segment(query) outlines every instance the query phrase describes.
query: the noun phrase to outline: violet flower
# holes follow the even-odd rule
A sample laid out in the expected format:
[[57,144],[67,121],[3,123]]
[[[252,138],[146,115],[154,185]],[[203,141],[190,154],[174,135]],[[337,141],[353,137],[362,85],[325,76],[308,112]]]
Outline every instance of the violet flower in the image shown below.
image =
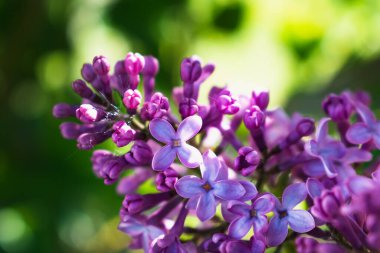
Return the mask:
[[172,125],[166,120],[157,118],[151,121],[149,125],[150,132],[155,139],[166,144],[163,148],[162,148],[154,155],[152,163],[152,168],[157,171],[161,171],[169,167],[175,159],[177,155],[182,164],[190,168],[198,167],[202,161],[202,156],[198,149],[185,142],[194,137],[198,133],[202,126],[202,120],[199,116],[195,115],[186,118],[179,124],[177,132],[175,131]]
[[195,176],[185,176],[178,180],[178,182],[174,185],[176,190],[179,195],[185,198],[189,198],[188,207],[196,206],[196,214],[201,221],[205,221],[210,219],[215,215],[218,198],[222,200],[235,200],[241,198],[246,192],[245,188],[237,181],[233,180],[221,180],[218,178],[221,165],[219,160],[212,151],[207,151],[203,156],[203,163],[201,167],[202,179]]
[[267,241],[269,246],[276,246],[282,243],[285,239],[288,233],[288,224],[292,230],[299,233],[303,233],[307,232],[311,230],[315,227],[315,222],[312,216],[308,211],[302,210],[294,210],[294,207],[301,202],[307,197],[307,192],[306,187],[304,183],[296,183],[287,187],[284,191],[282,198],[282,205],[276,198],[275,201],[274,217],[270,221],[267,233]]

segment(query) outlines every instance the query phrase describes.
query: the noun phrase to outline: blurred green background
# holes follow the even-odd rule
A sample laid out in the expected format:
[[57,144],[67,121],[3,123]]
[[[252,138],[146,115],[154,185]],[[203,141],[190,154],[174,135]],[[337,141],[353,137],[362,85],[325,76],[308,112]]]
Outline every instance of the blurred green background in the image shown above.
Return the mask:
[[377,107],[380,103],[380,1],[372,0],[175,0],[1,0],[0,5],[0,99],[1,103],[0,188],[0,252],[123,252],[128,238],[116,230],[117,217],[122,197],[116,195],[113,186],[106,186],[91,173],[90,152],[77,150],[73,141],[63,140],[57,127],[61,121],[51,118],[51,108],[55,103],[65,101],[76,103],[80,101],[70,89],[71,81],[80,77],[81,64],[92,61],[93,56],[103,54],[113,62],[124,57],[128,51],[137,51],[143,54],[152,54],[160,59],[161,68],[158,78],[158,88],[169,94],[170,88],[179,84],[179,65],[183,57],[195,54],[217,65],[216,72],[202,88],[203,100],[207,95],[206,90],[214,84],[230,86],[235,93],[246,93],[253,89],[269,89],[271,93],[271,107],[285,106],[289,113],[297,110],[310,115],[321,116],[320,101],[327,93],[348,88],[369,90]]

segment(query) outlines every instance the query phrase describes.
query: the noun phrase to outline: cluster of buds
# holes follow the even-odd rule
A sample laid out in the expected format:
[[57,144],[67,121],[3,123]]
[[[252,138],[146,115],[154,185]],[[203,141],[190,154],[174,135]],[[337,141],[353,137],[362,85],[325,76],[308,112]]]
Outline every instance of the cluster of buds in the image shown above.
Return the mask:
[[[370,98],[366,93],[345,91],[341,94],[330,94],[321,104],[327,116],[316,124],[314,119],[295,113],[289,117],[281,108],[269,109],[269,92],[254,92],[249,96],[236,96],[226,87],[213,87],[208,94],[208,104],[203,104],[198,100],[200,87],[214,71],[214,64],[204,64],[195,56],[182,60],[180,75],[183,85],[172,90],[173,108],[165,95],[155,90],[155,79],[159,69],[158,60],[152,56],[145,56],[135,53],[128,53],[125,59],[115,63],[113,74],[106,56],[96,56],[91,63],[83,64],[82,78],[73,82],[72,89],[83,99],[80,105],[57,104],[53,109],[53,115],[58,118],[77,118],[76,122],[63,122],[60,127],[63,137],[76,140],[78,148],[90,150],[105,140],[112,139],[116,148],[130,145],[128,152],[115,154],[105,150],[95,150],[91,159],[94,173],[108,185],[117,183],[117,193],[125,197],[121,204],[119,229],[131,237],[130,248],[143,250],[148,253],[170,252],[177,253],[219,252],[223,253],[244,252],[261,253],[274,246],[279,251],[284,243],[294,240],[297,252],[376,252],[380,250],[380,198],[380,171],[376,163],[370,164],[374,151],[380,149],[380,125],[370,108]],[[138,194],[141,184],[152,183],[151,193]],[[245,127],[248,138],[241,139],[237,132],[240,127]],[[333,137],[329,123],[334,123],[339,138]],[[186,222],[194,215],[200,220],[199,225]],[[123,101],[121,107],[116,101]],[[131,171],[125,176],[124,170]]]

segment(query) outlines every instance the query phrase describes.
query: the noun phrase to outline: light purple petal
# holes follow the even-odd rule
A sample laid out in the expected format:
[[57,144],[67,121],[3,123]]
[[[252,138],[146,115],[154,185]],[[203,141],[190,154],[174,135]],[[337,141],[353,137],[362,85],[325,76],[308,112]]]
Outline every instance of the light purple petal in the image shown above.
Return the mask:
[[355,194],[359,194],[363,192],[372,190],[374,185],[374,182],[369,178],[362,176],[356,176],[352,178],[347,182],[347,185],[350,191]]
[[183,165],[189,168],[194,168],[199,166],[202,162],[202,156],[198,149],[197,149],[194,147],[185,143],[182,143],[182,146],[178,148],[177,147],[177,152],[179,160],[180,160]]
[[268,194],[264,194],[264,195],[258,198],[254,201],[252,205],[255,210],[263,214],[267,213],[273,210],[275,204],[273,199],[272,195]]
[[318,180],[314,178],[309,178],[306,183],[307,190],[310,196],[313,198],[320,196],[322,191],[324,188],[321,182]]
[[299,233],[303,233],[307,232],[311,230],[315,227],[315,222],[311,214],[308,212],[304,210],[290,210],[292,211],[288,211],[288,221],[290,226],[294,231]]
[[251,200],[257,196],[258,192],[254,184],[248,181],[244,180],[240,180],[239,182],[244,188],[246,192],[239,200],[244,201],[246,201]]
[[234,220],[230,225],[228,229],[228,235],[232,237],[232,238],[239,239],[245,236],[249,231],[252,227],[252,222],[250,218],[250,217],[243,216]]
[[293,208],[307,197],[307,192],[306,187],[304,183],[296,183],[287,187],[284,191],[282,198],[282,205],[289,210]]
[[350,127],[346,134],[346,137],[349,142],[355,144],[363,144],[371,140],[372,137],[371,132],[370,132],[365,124],[361,122],[357,123],[356,123]]
[[375,116],[368,106],[358,101],[355,101],[354,103],[357,111],[361,117],[363,121],[366,125],[372,125],[376,123],[376,119]]
[[280,218],[276,216],[271,219],[267,233],[267,243],[270,247],[279,245],[280,244],[284,241],[288,233],[288,223],[287,218]]
[[215,180],[216,181],[224,180],[228,179],[228,168],[226,164],[223,160],[220,160],[220,165],[222,166],[220,166],[218,174]]
[[171,147],[171,145],[166,145],[157,152],[154,156],[152,162],[152,166],[153,170],[160,171],[167,169],[173,162],[175,160],[176,154],[176,150]]
[[375,126],[375,130],[372,136],[373,140],[374,143],[377,149],[380,149],[380,122],[377,122]]
[[208,192],[208,193],[201,195],[196,209],[196,213],[198,217],[202,222],[210,219],[215,215],[216,209],[216,202],[215,198],[211,192]]
[[202,126],[202,121],[201,117],[197,116],[198,115],[195,115],[188,117],[181,122],[178,128],[177,132],[178,136],[182,141],[186,141],[190,139],[196,135],[200,130]]
[[324,157],[320,157],[323,165],[324,167],[325,172],[328,177],[332,178],[336,176],[337,174],[335,168],[335,166],[332,160]]
[[185,198],[191,198],[199,195],[205,193],[204,188],[203,190],[202,186],[204,183],[202,180],[195,176],[185,176],[181,178],[180,178],[175,185],[176,190],[179,195]]
[[325,175],[325,169],[323,164],[320,159],[314,159],[305,163],[303,169],[306,174],[313,177],[320,177]]
[[251,208],[249,205],[243,202],[237,201],[230,201],[228,207],[228,211],[229,211],[235,214],[242,216],[249,216],[249,215]]
[[315,140],[311,140],[306,142],[305,143],[304,147],[306,152],[310,155],[314,157],[318,157],[319,155],[319,149],[318,144]]
[[173,140],[177,138],[176,135],[175,131],[171,124],[166,120],[159,118],[155,118],[157,119],[154,119],[150,122],[149,127],[150,132],[154,138],[161,142],[168,144],[170,144]]
[[221,164],[218,158],[213,151],[209,150],[207,150],[203,155],[203,165],[202,163],[201,168],[202,178],[206,181],[210,181],[214,182],[217,177]]
[[188,200],[188,201],[186,205],[186,208],[189,209],[193,209],[195,210],[198,204],[198,203],[200,196],[200,195],[192,197]]
[[324,118],[320,120],[318,126],[316,130],[316,140],[319,144],[320,143],[326,142],[324,141],[328,139],[328,124],[330,120],[329,118]]
[[268,220],[266,216],[264,215],[259,215],[253,220],[254,232],[256,233],[260,233],[267,225],[268,224]]
[[119,230],[131,236],[136,236],[143,233],[145,230],[144,226],[143,226],[140,224],[135,224],[127,222],[121,222],[118,227]]
[[366,162],[371,160],[372,158],[372,154],[369,152],[365,150],[360,149],[356,147],[351,147],[346,150],[346,154],[345,155],[342,159],[343,160],[345,164],[351,164],[359,162]]
[[218,197],[225,200],[236,200],[240,198],[245,194],[245,190],[243,186],[237,181],[231,180],[223,180],[216,182],[214,185],[214,194]]

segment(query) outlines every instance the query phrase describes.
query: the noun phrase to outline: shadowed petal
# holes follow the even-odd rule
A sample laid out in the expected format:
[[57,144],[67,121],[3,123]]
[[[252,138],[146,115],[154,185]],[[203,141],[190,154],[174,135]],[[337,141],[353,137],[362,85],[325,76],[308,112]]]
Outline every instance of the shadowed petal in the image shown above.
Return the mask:
[[250,218],[250,217],[243,216],[234,220],[230,225],[228,229],[228,235],[236,239],[239,239],[245,236],[249,231],[252,227],[252,222]]
[[330,120],[329,118],[324,118],[320,120],[316,131],[316,141],[319,143],[323,143],[326,139],[327,141],[328,133],[328,124]]
[[279,245],[280,244],[284,241],[288,233],[288,223],[287,218],[280,218],[276,216],[271,219],[267,233],[267,243],[270,247]]
[[154,138],[161,142],[168,144],[170,144],[173,140],[177,138],[176,135],[175,131],[171,124],[166,120],[159,118],[155,118],[157,119],[154,119],[150,122],[149,127],[150,132]]
[[145,230],[144,226],[143,226],[140,224],[135,224],[127,222],[121,222],[118,227],[119,230],[132,236],[135,236],[143,233]]
[[220,162],[220,166],[218,174],[215,180],[216,181],[224,180],[228,179],[228,168],[226,164],[222,159]]
[[196,213],[198,217],[201,221],[205,221],[210,219],[215,215],[216,209],[216,203],[215,198],[211,192],[208,192],[208,193],[201,195],[197,206]]
[[205,192],[202,187],[204,183],[202,180],[195,176],[185,176],[181,178],[180,178],[175,185],[176,190],[179,195],[185,198],[191,198],[195,196],[199,195]]
[[320,196],[322,191],[324,188],[322,184],[322,183],[319,182],[319,180],[313,178],[309,178],[306,183],[307,190],[310,196],[313,198]]
[[377,169],[376,171],[372,173],[372,177],[375,182],[380,183],[380,169]]
[[359,194],[366,191],[371,191],[369,190],[373,189],[374,183],[371,179],[364,176],[356,176],[348,180],[347,185],[350,191],[355,194]]
[[190,139],[196,135],[200,130],[202,126],[202,121],[201,117],[197,116],[198,115],[195,115],[188,117],[181,122],[178,128],[177,132],[178,136],[181,140],[186,141]]
[[161,171],[167,169],[173,162],[176,156],[176,150],[171,147],[171,145],[166,145],[157,152],[154,156],[152,162],[152,168],[157,171]]
[[249,216],[249,213],[251,209],[251,207],[247,204],[243,202],[237,201],[230,201],[228,205],[228,211],[229,211],[235,214],[242,216]]
[[331,178],[336,176],[337,174],[335,168],[335,166],[332,160],[329,159],[324,157],[321,157],[322,164],[323,164],[326,175]]
[[268,223],[267,217],[264,215],[259,215],[253,220],[254,232],[256,233],[260,233]]
[[195,196],[190,198],[187,203],[186,206],[187,209],[193,209],[195,210],[197,206],[200,196],[199,194],[199,196]]
[[177,152],[179,160],[180,160],[183,165],[189,168],[194,168],[199,166],[202,162],[202,156],[199,150],[192,146],[185,143],[183,143],[181,147],[177,148]]
[[273,210],[275,204],[274,203],[273,197],[269,194],[266,194],[256,199],[253,204],[253,208],[257,211],[263,214],[267,213]]
[[240,180],[239,182],[244,188],[246,192],[239,200],[244,201],[251,200],[257,196],[258,192],[254,184],[248,181],[244,180]]
[[348,141],[354,144],[363,144],[371,140],[372,136],[370,132],[365,124],[361,122],[357,123],[356,123],[350,127],[346,134],[346,137]]
[[203,155],[203,165],[202,163],[201,168],[202,178],[206,181],[214,181],[217,177],[221,164],[218,158],[213,151],[209,150],[207,150]]
[[290,210],[292,211],[288,211],[288,221],[290,226],[294,231],[299,233],[303,233],[307,232],[311,230],[315,227],[315,222],[311,214],[308,212],[304,210]]
[[314,159],[305,163],[303,169],[306,174],[310,176],[317,177],[319,177],[325,175],[325,169],[323,164],[320,159]]
[[307,196],[307,192],[306,187],[304,183],[296,183],[287,187],[284,191],[282,198],[282,202],[283,206],[289,210],[289,209],[293,209],[297,204],[304,200]]
[[214,186],[214,194],[218,197],[225,200],[235,200],[240,198],[245,194],[245,190],[243,186],[237,181],[231,180],[222,180],[217,182],[216,182]]
[[345,164],[350,164],[359,162],[363,162],[370,161],[372,158],[372,154],[369,152],[365,150],[360,149],[356,147],[351,147],[346,150],[346,154],[345,155],[342,159],[343,160]]

